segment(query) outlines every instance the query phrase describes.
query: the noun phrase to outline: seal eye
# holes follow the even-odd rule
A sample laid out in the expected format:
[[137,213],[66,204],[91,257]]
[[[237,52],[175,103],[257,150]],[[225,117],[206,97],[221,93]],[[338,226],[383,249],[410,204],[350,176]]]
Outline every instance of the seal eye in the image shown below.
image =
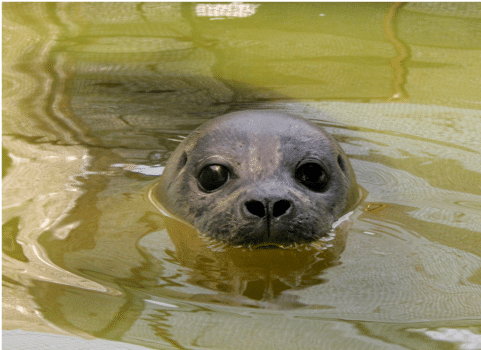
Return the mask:
[[204,191],[209,192],[213,191],[219,188],[223,185],[229,180],[230,174],[229,169],[222,165],[217,164],[213,164],[205,167],[201,170],[198,176],[198,181],[200,185]]
[[302,184],[311,190],[315,192],[321,192],[325,191],[328,181],[328,176],[326,172],[320,164],[312,162],[308,162],[303,164],[298,167],[295,173],[295,178]]

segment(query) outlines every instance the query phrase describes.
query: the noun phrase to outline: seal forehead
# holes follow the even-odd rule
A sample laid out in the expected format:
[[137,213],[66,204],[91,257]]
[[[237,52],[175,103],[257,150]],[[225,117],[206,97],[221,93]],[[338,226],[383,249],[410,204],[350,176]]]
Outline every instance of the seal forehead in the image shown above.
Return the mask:
[[284,136],[296,138],[300,140],[310,140],[313,136],[324,134],[321,128],[305,119],[281,113],[269,111],[244,111],[230,113],[206,123],[198,129],[199,137],[203,138],[217,137],[215,138],[230,136],[231,140],[254,138],[256,142],[265,138],[269,138],[279,136]]
[[294,132],[301,129],[305,132],[310,129],[316,128],[315,126],[304,119],[292,116],[286,114],[269,111],[243,111],[228,114],[218,119],[217,124],[218,122],[219,127],[234,128],[238,130],[242,130],[247,133],[252,135],[259,134],[269,135],[276,134],[280,134]]
[[273,174],[280,164],[283,155],[279,136],[273,136],[259,140],[250,140],[248,150],[249,154],[247,158],[248,167],[248,171],[253,175],[254,179],[259,179]]
[[287,164],[309,156],[317,158],[328,153],[332,153],[334,144],[320,128],[304,119],[278,113],[259,111],[243,111],[229,114],[215,120],[199,130],[196,145],[192,145],[192,149],[198,150],[197,156],[204,159],[214,156],[218,156],[247,170],[256,180],[270,175],[283,164]]

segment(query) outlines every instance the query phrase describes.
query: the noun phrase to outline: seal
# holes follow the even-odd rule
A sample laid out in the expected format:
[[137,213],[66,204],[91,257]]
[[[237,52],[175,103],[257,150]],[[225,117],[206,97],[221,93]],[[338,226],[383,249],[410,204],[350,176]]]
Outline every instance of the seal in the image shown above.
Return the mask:
[[193,226],[203,234],[211,238],[234,246],[265,247],[286,246],[316,241],[329,233],[334,222],[353,207],[359,198],[359,192],[351,165],[346,155],[336,141],[319,126],[300,117],[273,110],[248,110],[227,114],[213,119],[202,125],[185,138],[172,154],[153,193],[154,197],[169,211]]

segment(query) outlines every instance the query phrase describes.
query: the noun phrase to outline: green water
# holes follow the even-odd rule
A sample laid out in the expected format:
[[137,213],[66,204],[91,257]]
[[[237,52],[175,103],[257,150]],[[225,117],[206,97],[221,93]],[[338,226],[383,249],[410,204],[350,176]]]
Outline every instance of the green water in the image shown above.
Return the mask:
[[[248,3],[236,4],[152,3],[3,3],[3,102],[2,171],[3,329],[107,339],[158,349],[481,349],[481,50],[481,6],[477,3]],[[338,247],[327,254],[272,251],[257,252],[209,250],[198,242],[196,233],[160,213],[147,196],[170,154],[183,137],[207,119],[256,104],[271,105],[316,121],[334,135],[348,154],[366,198],[352,214],[350,227],[340,227]]]

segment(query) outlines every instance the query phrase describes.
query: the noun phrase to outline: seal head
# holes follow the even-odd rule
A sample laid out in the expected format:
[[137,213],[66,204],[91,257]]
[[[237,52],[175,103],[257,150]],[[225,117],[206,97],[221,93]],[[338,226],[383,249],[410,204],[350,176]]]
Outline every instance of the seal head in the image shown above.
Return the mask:
[[250,246],[290,245],[315,241],[328,233],[333,223],[356,203],[359,195],[353,171],[347,157],[335,140],[320,127],[302,118],[274,111],[251,110],[230,113],[207,122],[190,134],[176,149],[169,160],[154,194],[164,207],[186,221],[211,238],[233,245]]

